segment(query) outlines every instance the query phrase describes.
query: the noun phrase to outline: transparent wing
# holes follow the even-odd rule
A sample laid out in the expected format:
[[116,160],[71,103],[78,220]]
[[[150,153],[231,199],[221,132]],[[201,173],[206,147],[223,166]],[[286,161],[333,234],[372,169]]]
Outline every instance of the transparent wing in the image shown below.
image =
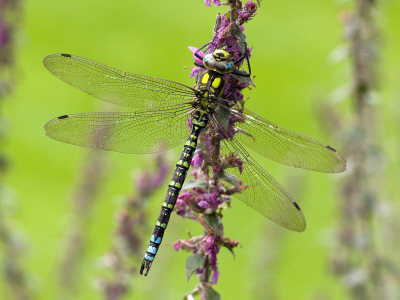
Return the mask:
[[56,140],[85,147],[97,148],[112,151],[127,153],[150,153],[164,151],[173,147],[184,141],[190,133],[187,123],[187,120],[191,106],[186,105],[178,107],[174,106],[161,109],[153,109],[131,112],[106,112],[73,114],[61,116],[50,121],[45,125],[46,135]]
[[220,104],[218,109],[226,112],[216,116],[221,123],[225,119],[227,114],[241,121],[235,123],[235,139],[247,146],[258,153],[274,161],[287,165],[305,169],[322,172],[330,172],[334,173],[346,171],[346,161],[334,148],[322,142],[301,134],[284,128],[277,125],[246,109],[242,113],[234,108],[229,109]]
[[226,156],[233,152],[242,162],[241,170],[238,168],[230,168],[225,170],[239,179],[246,188],[239,193],[233,195],[267,218],[281,226],[290,230],[301,232],[305,230],[306,226],[306,222],[303,213],[297,204],[278,182],[255,161],[241,145],[231,140],[223,140],[221,143],[221,150]]
[[101,100],[122,106],[132,107],[142,109],[153,108],[178,104],[192,101],[196,91],[187,86],[175,82],[122,71],[85,58],[68,54],[53,54],[44,58],[43,64],[51,73],[65,82]]

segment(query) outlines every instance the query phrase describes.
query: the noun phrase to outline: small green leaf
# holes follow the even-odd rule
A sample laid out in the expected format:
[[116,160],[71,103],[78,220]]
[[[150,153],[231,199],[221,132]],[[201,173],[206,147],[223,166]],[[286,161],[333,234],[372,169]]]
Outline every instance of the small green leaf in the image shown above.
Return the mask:
[[206,291],[206,299],[209,300],[221,300],[221,297],[219,293],[213,289],[211,288],[213,287],[208,287]]
[[199,253],[189,256],[186,262],[186,272],[187,280],[189,281],[190,278],[193,273],[197,271],[198,268],[202,266],[203,262],[204,259],[202,254]]
[[229,173],[224,170],[222,170],[218,175],[219,178],[229,183],[238,188],[240,188],[240,185],[238,179],[235,175]]
[[[246,42],[246,36],[242,30],[238,27],[236,27],[235,34],[235,35],[239,40],[240,43],[245,44]],[[240,50],[243,51],[243,49]]]
[[185,181],[185,183],[183,185],[182,190],[185,190],[197,187],[201,187],[204,188],[208,187],[208,182],[195,180],[193,179],[192,179]]
[[232,78],[233,77],[240,82],[247,85],[251,85],[255,87],[255,84],[251,77],[242,76],[234,74],[231,74]]
[[233,250],[233,248],[228,245],[224,244],[226,245],[222,245],[229,250],[232,254],[235,259],[235,254]]
[[232,10],[231,14],[232,12],[232,18],[235,22],[236,21],[238,17],[238,13],[236,9],[234,10]]
[[215,232],[217,232],[219,224],[218,216],[214,213],[210,214],[205,214],[203,215],[209,225],[213,228],[215,234]]

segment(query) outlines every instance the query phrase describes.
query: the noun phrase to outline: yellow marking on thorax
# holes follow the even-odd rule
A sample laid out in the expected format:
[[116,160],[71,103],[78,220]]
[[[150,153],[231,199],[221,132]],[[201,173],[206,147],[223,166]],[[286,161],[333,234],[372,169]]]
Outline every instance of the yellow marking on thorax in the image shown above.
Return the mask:
[[208,82],[209,78],[209,74],[207,72],[202,78],[201,82],[204,84],[206,84]]
[[221,82],[221,79],[222,78],[218,77],[212,82],[212,86],[215,88],[218,88],[220,86]]

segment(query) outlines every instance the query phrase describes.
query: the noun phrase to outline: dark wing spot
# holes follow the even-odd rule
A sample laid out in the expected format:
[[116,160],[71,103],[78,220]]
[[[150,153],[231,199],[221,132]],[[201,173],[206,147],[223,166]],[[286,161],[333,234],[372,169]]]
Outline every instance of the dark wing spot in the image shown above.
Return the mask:
[[70,56],[72,55],[68,54],[61,53],[61,56],[68,57],[72,57]]
[[295,202],[293,202],[294,205],[300,212],[301,210],[297,203]]
[[62,115],[64,116],[59,116],[58,119],[64,119],[68,118],[68,115]]
[[325,147],[334,152],[336,152],[336,150],[330,146],[329,145]]

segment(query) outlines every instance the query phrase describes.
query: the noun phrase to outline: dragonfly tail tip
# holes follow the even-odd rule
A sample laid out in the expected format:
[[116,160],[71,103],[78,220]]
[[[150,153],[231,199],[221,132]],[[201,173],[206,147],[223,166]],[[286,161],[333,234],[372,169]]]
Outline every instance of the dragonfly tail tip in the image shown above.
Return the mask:
[[140,270],[140,274],[143,275],[144,268],[145,270],[146,268],[145,274],[144,272],[144,276],[147,276],[152,263],[151,261],[144,259],[143,259]]

